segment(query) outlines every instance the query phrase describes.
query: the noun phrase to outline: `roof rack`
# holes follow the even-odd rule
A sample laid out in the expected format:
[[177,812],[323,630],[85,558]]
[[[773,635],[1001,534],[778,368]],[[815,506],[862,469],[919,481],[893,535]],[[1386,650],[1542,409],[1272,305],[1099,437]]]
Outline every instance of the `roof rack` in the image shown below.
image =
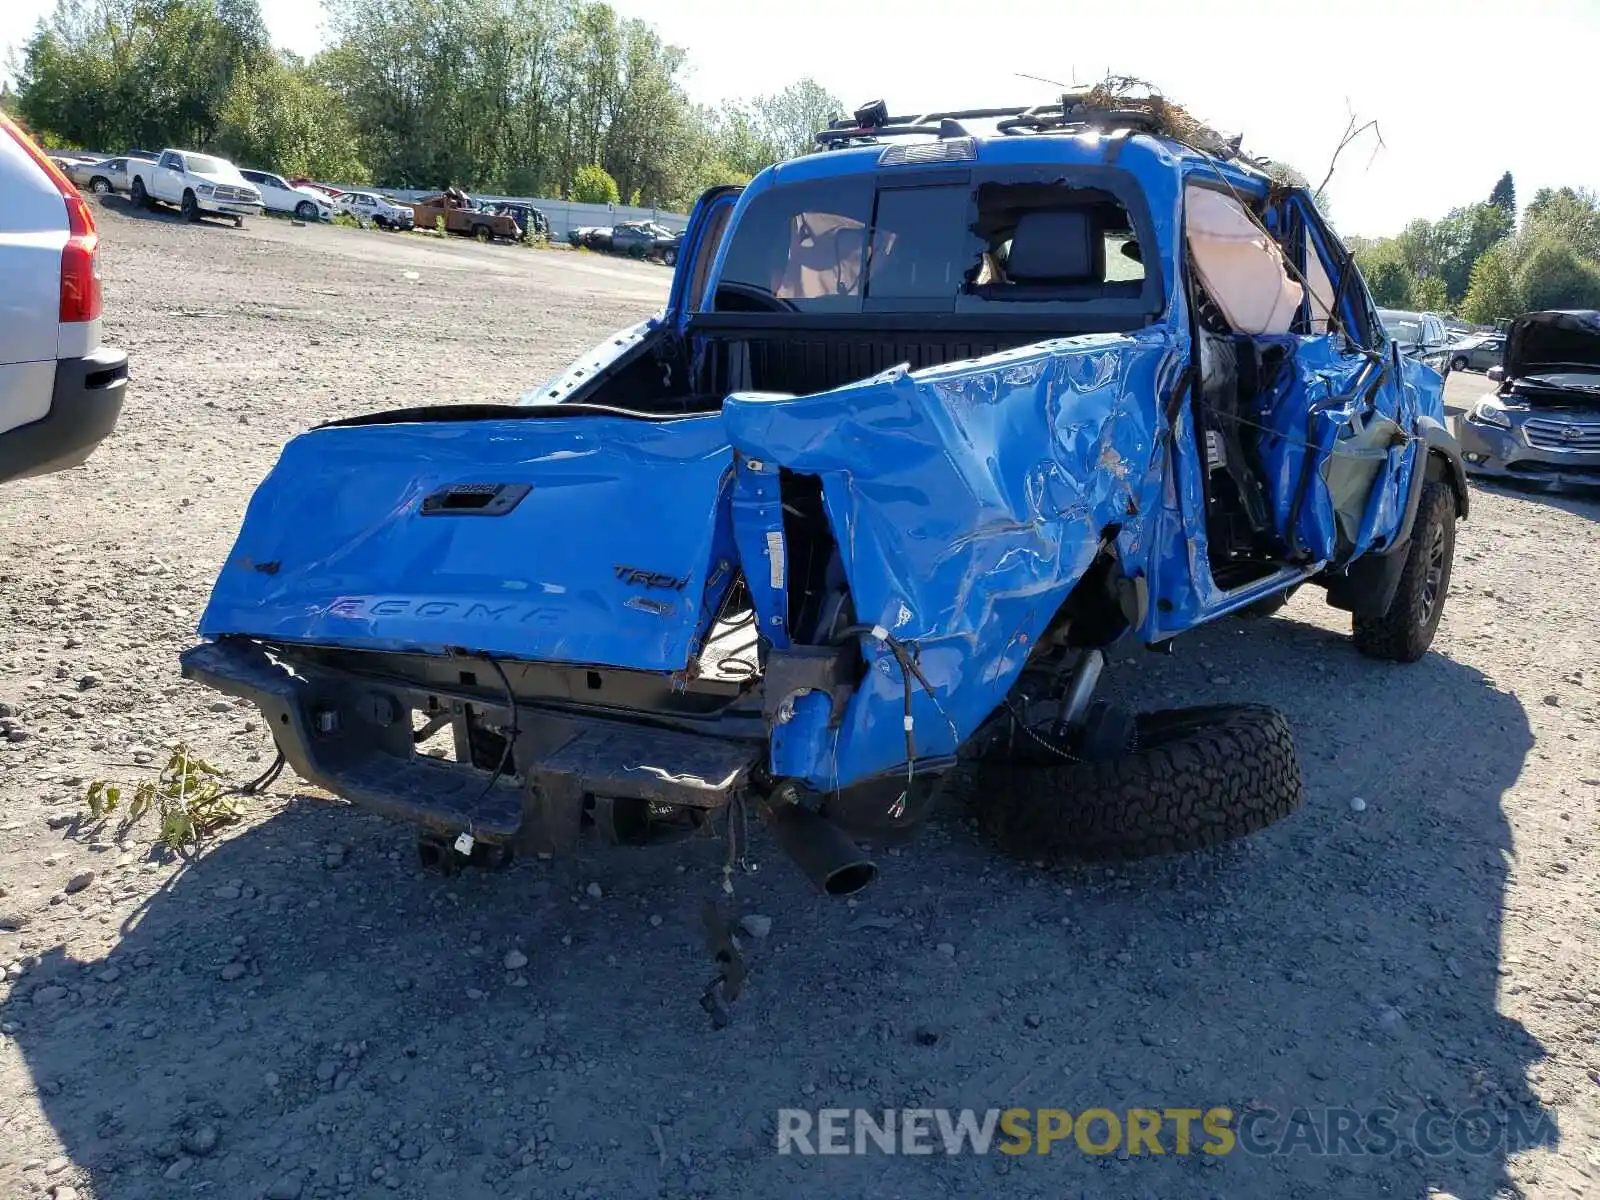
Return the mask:
[[[996,120],[996,131],[1007,136],[1097,129],[1162,134],[1186,142],[1165,128],[1156,113],[1146,108],[1090,102],[1087,93],[1067,93],[1054,103],[927,112],[913,115],[892,116],[881,99],[856,110],[852,117],[835,120],[814,136],[821,149],[834,149],[904,136],[930,136],[945,138],[969,136],[962,121]],[[1202,152],[1227,160],[1239,158],[1239,142],[1208,130]]]

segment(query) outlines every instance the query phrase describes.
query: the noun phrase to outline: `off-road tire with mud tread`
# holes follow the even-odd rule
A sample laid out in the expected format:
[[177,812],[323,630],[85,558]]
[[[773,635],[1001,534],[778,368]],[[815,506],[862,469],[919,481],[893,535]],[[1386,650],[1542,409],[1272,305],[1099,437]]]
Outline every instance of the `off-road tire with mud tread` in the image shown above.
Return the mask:
[[1092,762],[982,762],[966,791],[977,802],[979,826],[1006,850],[1029,860],[1055,861],[1134,858],[1189,851],[1253,833],[1288,815],[1303,802],[1303,785],[1292,734],[1283,713],[1264,705],[1237,705],[1177,709],[1139,715],[1136,749],[1116,759]]
[[[1389,609],[1377,616],[1354,615],[1353,640],[1358,651],[1367,657],[1405,663],[1417,662],[1427,651],[1436,632],[1447,596],[1453,560],[1456,518],[1456,499],[1448,481],[1438,480],[1425,482],[1414,521],[1402,576]],[[1437,537],[1442,539],[1442,575],[1434,581],[1435,595],[1430,611],[1425,601],[1430,573],[1430,557]]]

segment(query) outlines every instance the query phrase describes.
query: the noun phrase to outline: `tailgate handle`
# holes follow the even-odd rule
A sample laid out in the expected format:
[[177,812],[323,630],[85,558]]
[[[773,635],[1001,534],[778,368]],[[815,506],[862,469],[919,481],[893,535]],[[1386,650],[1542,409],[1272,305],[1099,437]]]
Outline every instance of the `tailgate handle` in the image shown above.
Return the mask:
[[514,509],[531,490],[531,485],[525,484],[464,483],[447,485],[424,497],[419,510],[421,516],[466,516],[495,517],[502,516]]

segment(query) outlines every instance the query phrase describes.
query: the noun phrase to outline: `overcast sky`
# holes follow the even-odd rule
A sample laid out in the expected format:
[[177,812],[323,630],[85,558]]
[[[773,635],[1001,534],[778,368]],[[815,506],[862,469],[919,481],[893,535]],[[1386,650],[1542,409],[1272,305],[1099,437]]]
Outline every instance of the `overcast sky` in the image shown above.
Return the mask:
[[[1122,0],[1105,6],[993,0],[970,3],[840,0],[612,0],[613,8],[654,23],[665,40],[689,51],[691,95],[706,102],[776,90],[809,74],[850,105],[884,97],[895,111],[1043,101],[1054,89],[1019,75],[1090,82],[1110,69],[1152,80],[1169,96],[1221,130],[1244,133],[1246,148],[1291,163],[1319,182],[1352,108],[1363,118],[1378,118],[1387,147],[1372,158],[1373,143],[1365,140],[1342,157],[1329,193],[1335,221],[1344,234],[1392,235],[1414,216],[1437,218],[1454,206],[1486,198],[1501,172],[1511,169],[1523,203],[1540,187],[1568,184],[1600,188],[1600,158],[1591,133],[1596,114],[1593,80],[1600,67],[1600,0],[1495,0],[1339,0]],[[310,55],[322,42],[321,0],[260,0],[264,18],[277,44]],[[22,41],[54,0],[0,0],[0,48]]]

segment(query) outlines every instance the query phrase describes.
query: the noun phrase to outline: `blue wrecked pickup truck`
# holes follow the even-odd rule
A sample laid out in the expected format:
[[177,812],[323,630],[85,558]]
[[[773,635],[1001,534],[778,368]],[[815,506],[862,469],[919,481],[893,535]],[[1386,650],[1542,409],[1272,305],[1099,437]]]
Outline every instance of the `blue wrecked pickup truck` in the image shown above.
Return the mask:
[[1254,704],[1134,714],[1095,697],[1106,645],[1127,636],[1157,647],[1206,621],[1269,610],[1307,583],[1352,615],[1356,649],[1379,660],[1416,661],[1434,638],[1449,584],[1455,528],[1469,505],[1458,449],[1442,421],[1440,375],[1396,351],[1351,258],[1307,195],[1225,141],[1167,129],[1156,109],[1100,104],[1080,93],[1052,105],[894,116],[879,102],[819,133],[819,150],[705,194],[694,209],[665,309],[512,404],[420,407],[341,420],[296,437],[256,493],[182,667],[188,677],[259,705],[294,771],[356,804],[419,827],[422,859],[435,867],[569,848],[583,835],[628,843],[737,830],[752,812],[823,892],[846,895],[876,876],[859,845],[914,828],[957,779],[998,841],[1036,859],[1180,851],[1253,831],[1296,807],[1302,780],[1285,718]]

